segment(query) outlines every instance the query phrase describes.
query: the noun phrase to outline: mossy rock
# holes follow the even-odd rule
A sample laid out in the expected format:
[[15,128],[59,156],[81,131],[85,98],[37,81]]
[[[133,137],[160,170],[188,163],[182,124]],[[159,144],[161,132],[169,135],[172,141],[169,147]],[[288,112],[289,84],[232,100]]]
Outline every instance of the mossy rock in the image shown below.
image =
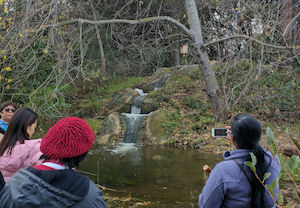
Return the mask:
[[154,74],[147,79],[147,83],[143,84],[143,86],[141,88],[143,91],[147,93],[155,89],[156,86],[163,80],[166,75],[167,74],[171,75],[170,74],[169,72],[171,71],[170,68],[164,68],[157,70]]
[[138,95],[138,92],[131,88],[126,88],[125,90],[117,92],[114,97],[108,108],[109,112],[118,112],[123,113],[121,112],[130,113],[131,103],[133,98],[137,95]]
[[156,100],[155,99],[146,97],[143,103],[141,111],[142,114],[147,114],[152,112],[156,110],[158,110],[159,106],[159,102]]
[[122,131],[122,121],[123,121],[120,113],[116,112],[114,112],[109,115],[105,121],[102,128],[101,129],[100,134],[101,135],[97,136],[95,143],[98,144],[111,144],[117,141],[118,141],[119,138]]
[[167,139],[167,133],[164,128],[163,125],[167,118],[164,112],[160,110],[158,110],[153,112],[147,117],[147,118],[145,121],[145,128],[143,133],[144,137],[144,143],[156,144],[160,144],[161,143],[165,140]]

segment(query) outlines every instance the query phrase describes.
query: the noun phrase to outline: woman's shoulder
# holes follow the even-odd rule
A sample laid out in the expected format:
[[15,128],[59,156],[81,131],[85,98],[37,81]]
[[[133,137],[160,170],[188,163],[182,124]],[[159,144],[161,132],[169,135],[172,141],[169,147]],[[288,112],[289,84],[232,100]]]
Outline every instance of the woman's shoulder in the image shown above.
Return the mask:
[[17,142],[13,149],[13,150],[18,149],[31,149],[35,147],[38,147],[39,148],[41,143],[41,139],[33,139],[31,140],[25,140],[24,143]]

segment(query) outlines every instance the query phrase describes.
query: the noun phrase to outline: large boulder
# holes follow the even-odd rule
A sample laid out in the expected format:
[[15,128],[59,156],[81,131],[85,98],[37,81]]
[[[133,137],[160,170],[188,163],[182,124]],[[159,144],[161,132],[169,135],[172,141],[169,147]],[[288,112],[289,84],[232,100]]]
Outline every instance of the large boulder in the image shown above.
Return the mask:
[[119,140],[121,132],[122,132],[122,117],[120,113],[116,112],[114,112],[109,115],[105,121],[103,126],[100,131],[101,132],[100,134],[96,139],[95,143],[98,144],[109,144],[114,143],[114,142]]
[[166,120],[167,119],[165,114],[163,111],[159,110],[152,112],[146,119],[144,125],[145,123],[143,130],[143,142],[147,144],[159,144],[164,142],[167,138],[167,133],[163,127],[163,124]]
[[109,112],[118,112],[123,113],[121,112],[130,113],[131,109],[131,105],[132,101],[133,98],[138,95],[138,92],[135,90],[131,88],[126,88],[125,90],[117,92],[114,97],[108,108]]
[[143,102],[142,108],[141,111],[142,114],[147,114],[156,110],[158,110],[159,106],[159,102],[156,100],[155,99],[146,97]]

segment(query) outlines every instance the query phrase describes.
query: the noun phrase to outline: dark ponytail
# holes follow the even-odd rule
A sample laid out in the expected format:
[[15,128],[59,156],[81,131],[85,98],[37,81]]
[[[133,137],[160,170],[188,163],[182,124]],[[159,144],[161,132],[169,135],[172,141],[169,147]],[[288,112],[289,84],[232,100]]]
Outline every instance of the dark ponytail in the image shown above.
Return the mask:
[[[237,143],[238,148],[243,149],[247,149],[255,155],[257,159],[256,170],[258,176],[262,181],[264,175],[267,171],[270,164],[266,164],[265,155],[267,155],[261,146],[257,145],[261,137],[261,126],[258,120],[252,116],[247,114],[241,114],[233,118],[231,126],[232,133],[234,138]],[[263,185],[259,181],[256,177],[254,173],[250,170],[251,174],[250,178],[252,191],[251,196],[251,207],[259,208],[264,206],[264,197],[265,189]],[[250,153],[246,160],[247,161],[251,161]]]

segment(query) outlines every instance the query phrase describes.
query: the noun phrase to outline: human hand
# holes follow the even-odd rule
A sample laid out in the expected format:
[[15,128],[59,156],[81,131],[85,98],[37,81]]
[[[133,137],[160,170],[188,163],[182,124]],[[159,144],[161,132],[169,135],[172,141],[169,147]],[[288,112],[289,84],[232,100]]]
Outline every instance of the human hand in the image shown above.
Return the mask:
[[232,133],[231,128],[231,126],[225,126],[225,127],[227,130],[226,134],[227,133],[229,135],[233,134]]

